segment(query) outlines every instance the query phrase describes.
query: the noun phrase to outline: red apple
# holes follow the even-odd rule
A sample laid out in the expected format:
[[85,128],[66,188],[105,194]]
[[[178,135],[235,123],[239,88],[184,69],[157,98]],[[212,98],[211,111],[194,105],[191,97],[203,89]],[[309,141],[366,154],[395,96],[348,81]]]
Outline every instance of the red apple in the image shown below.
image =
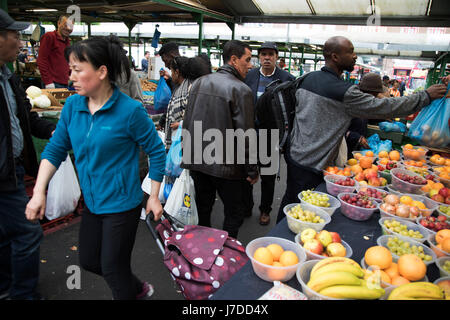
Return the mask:
[[441,188],[438,193],[445,198],[449,196],[450,195],[449,193],[449,189],[445,187],[443,188]]
[[326,230],[322,230],[318,233],[317,238],[320,241],[323,246],[323,247],[327,247],[331,242],[332,244],[332,237],[330,233]]
[[443,202],[445,202],[445,198],[441,195],[440,194],[436,194],[432,196],[431,199],[437,202],[445,203]]
[[381,186],[381,183],[377,176],[373,177],[370,177],[368,180],[368,184],[371,186]]
[[329,257],[345,257],[346,253],[346,250],[344,246],[340,243],[332,243],[327,246],[326,251]]
[[360,172],[356,174],[354,178],[356,181],[361,181],[365,180],[365,178],[364,173]]
[[331,235],[333,244],[334,243],[341,243],[341,239],[340,235],[336,232],[329,232]]
[[450,196],[447,196],[445,199],[445,204],[446,204],[450,205]]
[[309,239],[311,240],[307,240],[303,245],[304,249],[309,251],[315,254],[319,254],[318,255],[322,254],[323,250],[323,246],[321,242],[315,239]]

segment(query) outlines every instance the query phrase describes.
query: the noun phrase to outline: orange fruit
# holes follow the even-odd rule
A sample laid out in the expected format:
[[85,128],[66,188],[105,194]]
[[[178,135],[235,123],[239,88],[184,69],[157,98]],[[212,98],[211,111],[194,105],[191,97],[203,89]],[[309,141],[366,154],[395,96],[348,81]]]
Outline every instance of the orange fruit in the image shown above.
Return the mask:
[[404,254],[399,258],[397,263],[398,265],[399,274],[403,277],[411,281],[417,281],[423,279],[426,273],[427,268],[424,262],[417,256],[413,254]]
[[397,150],[393,150],[389,152],[389,156],[390,160],[392,160],[399,161],[400,159],[400,154]]
[[448,253],[450,253],[450,237],[445,238],[442,242],[441,241],[442,250]]
[[385,165],[390,161],[389,158],[381,158],[379,161],[380,164]]
[[413,199],[409,196],[401,196],[400,199],[400,203],[408,205],[411,205],[413,201]]
[[444,185],[442,183],[438,182],[439,183],[434,183],[433,187],[432,188],[437,190],[441,190],[439,189],[444,188]]
[[435,159],[434,163],[438,164],[439,165],[444,165],[446,160],[444,159],[446,158],[440,157],[439,157]]
[[445,166],[450,166],[450,159],[445,159]]
[[273,257],[271,251],[269,250],[265,247],[259,247],[254,253],[253,258],[257,261],[263,264],[270,265],[274,264],[273,263]]
[[373,246],[366,250],[364,258],[365,258],[365,262],[370,266],[377,266],[381,269],[385,269],[390,267],[392,263],[392,255],[390,251],[386,248],[382,246]]
[[347,163],[348,165],[352,166],[357,164],[359,162],[354,158],[352,158],[348,160]]
[[359,161],[360,166],[364,169],[370,168],[372,167],[373,159],[374,158],[364,156],[360,158]]
[[397,276],[399,276],[398,267],[397,263],[393,262],[392,262],[391,266],[383,270],[391,279],[391,280]]
[[394,286],[399,286],[401,285],[410,283],[411,282],[407,279],[399,275],[391,279],[391,284]]
[[363,171],[362,167],[358,164],[351,166],[351,172],[355,174],[359,173]]
[[441,229],[443,230],[439,230],[436,234],[435,239],[437,243],[437,244],[441,244],[445,238],[449,238],[450,236],[450,229]]
[[360,153],[355,153],[354,156],[355,159],[358,160],[362,157],[364,156]]
[[389,158],[389,155],[387,151],[381,151],[380,153],[379,151],[378,157],[381,158]]
[[369,152],[368,150],[365,154],[365,156],[369,157],[373,157],[374,155],[374,153],[373,152],[369,150]]
[[[378,270],[380,271],[381,279],[382,281],[386,283],[391,284],[391,279],[389,275],[385,272],[382,270]],[[386,287],[386,285],[382,285],[382,287]]]
[[293,251],[287,250],[281,254],[279,261],[283,266],[291,266],[297,264],[299,261],[297,256]]
[[403,148],[406,149],[413,149],[413,146],[410,144],[406,144],[406,146],[405,144]]
[[420,209],[427,209],[424,203],[420,201],[413,200],[411,204],[411,205],[416,207]]
[[[287,270],[271,268],[268,268],[267,272],[267,276],[273,281],[278,281],[284,279],[287,273]],[[271,265],[274,267],[284,267],[280,262],[276,261]]]
[[284,250],[280,245],[276,244],[271,244],[266,247],[271,253],[274,261],[274,262],[278,262],[280,257]]

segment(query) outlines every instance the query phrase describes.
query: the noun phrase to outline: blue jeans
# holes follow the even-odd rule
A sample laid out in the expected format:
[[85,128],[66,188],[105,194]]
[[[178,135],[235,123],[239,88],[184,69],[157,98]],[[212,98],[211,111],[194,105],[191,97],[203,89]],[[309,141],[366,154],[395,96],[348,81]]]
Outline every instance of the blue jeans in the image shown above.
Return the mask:
[[0,293],[8,291],[11,299],[32,299],[38,284],[39,273],[40,245],[43,234],[41,226],[39,222],[33,223],[27,220],[25,214],[25,209],[29,199],[26,193],[24,182],[24,175],[25,171],[23,167],[19,165],[16,168],[16,174],[18,181],[18,187],[16,191],[10,192],[0,192]]

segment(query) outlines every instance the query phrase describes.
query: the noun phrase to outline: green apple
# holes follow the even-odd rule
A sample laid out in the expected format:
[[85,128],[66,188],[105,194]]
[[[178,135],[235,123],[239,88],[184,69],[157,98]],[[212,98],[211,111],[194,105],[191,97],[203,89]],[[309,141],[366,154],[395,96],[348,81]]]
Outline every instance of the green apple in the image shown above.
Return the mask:
[[325,248],[331,243],[332,243],[332,235],[328,232],[330,231],[325,230],[321,230],[317,235],[317,240],[319,240]]
[[311,228],[307,228],[301,232],[300,238],[302,242],[302,243],[306,243],[309,240],[311,240],[315,238],[317,233],[317,231]]
[[432,197],[440,192],[438,191],[440,190],[433,189],[432,188],[429,192],[429,196]]

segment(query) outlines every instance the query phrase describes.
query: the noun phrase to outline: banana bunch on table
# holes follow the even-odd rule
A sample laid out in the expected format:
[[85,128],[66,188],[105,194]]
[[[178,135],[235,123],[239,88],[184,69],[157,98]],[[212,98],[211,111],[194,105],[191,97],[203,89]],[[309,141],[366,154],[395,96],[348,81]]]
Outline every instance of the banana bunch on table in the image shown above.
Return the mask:
[[392,290],[388,297],[388,300],[441,300],[450,299],[450,297],[446,297],[444,292],[438,285],[428,282],[413,282],[399,286]]
[[351,259],[343,257],[330,257],[322,260],[313,267],[310,273],[310,279],[307,284],[308,287],[322,295],[339,299],[358,299],[371,300],[378,299],[385,294],[385,290],[379,285],[381,282],[381,276],[376,283],[368,280],[364,279],[365,273],[358,263]]

